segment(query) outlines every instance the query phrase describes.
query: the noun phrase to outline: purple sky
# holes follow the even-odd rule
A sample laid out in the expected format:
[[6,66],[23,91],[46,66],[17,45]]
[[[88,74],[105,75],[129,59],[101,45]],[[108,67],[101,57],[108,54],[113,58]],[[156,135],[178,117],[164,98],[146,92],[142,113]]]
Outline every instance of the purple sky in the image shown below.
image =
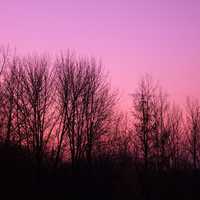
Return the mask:
[[184,103],[186,95],[200,97],[200,0],[123,0],[119,1],[115,0],[48,0],[2,0],[0,3],[0,44],[16,47],[18,52],[48,52],[53,53],[70,48],[79,54],[93,56],[101,59],[107,70],[109,71],[112,83],[115,88],[119,88],[123,105],[131,103],[128,94],[133,92],[138,81],[144,73],[150,73],[155,80],[159,80],[164,89],[166,89],[172,98],[179,102]]

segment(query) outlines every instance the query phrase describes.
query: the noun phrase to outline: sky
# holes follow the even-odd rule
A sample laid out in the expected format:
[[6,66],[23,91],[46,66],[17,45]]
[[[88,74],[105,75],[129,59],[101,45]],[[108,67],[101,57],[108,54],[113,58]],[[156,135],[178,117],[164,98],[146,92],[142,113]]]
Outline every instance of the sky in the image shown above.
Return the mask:
[[167,92],[172,100],[178,103],[184,104],[187,96],[200,97],[200,0],[194,0],[98,0],[0,0],[0,45],[8,45],[13,48],[16,48],[18,53],[48,53],[53,54],[70,49],[80,55],[85,56],[90,56],[100,59],[108,72],[113,88],[118,89],[121,99],[120,103],[125,109],[129,109],[131,102],[130,94],[133,93],[140,78],[146,73],[151,74],[154,80],[159,81],[162,86]]

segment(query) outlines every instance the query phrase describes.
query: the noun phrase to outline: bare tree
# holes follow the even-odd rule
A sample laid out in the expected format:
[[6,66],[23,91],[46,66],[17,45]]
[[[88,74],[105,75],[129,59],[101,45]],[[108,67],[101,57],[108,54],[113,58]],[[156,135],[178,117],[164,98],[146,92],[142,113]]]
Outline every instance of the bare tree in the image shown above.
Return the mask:
[[57,73],[57,81],[58,101],[60,117],[60,122],[58,138],[59,138],[58,142],[57,161],[63,144],[66,139],[68,140],[72,164],[74,167],[85,155],[89,163],[92,159],[92,153],[95,142],[99,140],[99,138],[107,132],[107,126],[114,102],[114,96],[110,92],[109,86],[104,78],[101,70],[101,66],[97,65],[94,60],[90,61],[86,59],[77,59],[69,54],[66,56],[61,56],[61,58],[57,59],[56,67]]
[[156,88],[152,81],[151,77],[147,74],[140,82],[138,88],[134,94],[132,95],[133,99],[133,113],[135,124],[134,122],[135,128],[135,134],[140,150],[142,158],[144,162],[144,165],[145,169],[148,169],[151,155],[152,155],[152,130],[154,120],[153,116],[154,112],[154,104],[155,92]]
[[199,166],[200,150],[200,106],[198,100],[192,100],[188,99],[187,102],[187,116],[188,134],[188,138],[187,136],[188,141],[188,145],[189,153],[191,157],[193,166],[193,169],[195,169]]
[[170,134],[168,130],[167,129],[167,122],[170,105],[168,101],[167,96],[163,91],[161,88],[157,88],[157,89],[154,95],[153,108],[153,117],[152,136],[152,142],[153,146],[152,146],[154,161],[155,159],[155,165],[156,169],[162,169],[166,166],[168,158],[168,146]]
[[83,109],[82,98],[82,92],[85,86],[85,69],[81,67],[71,55],[68,54],[66,57],[62,56],[58,58],[56,63],[57,81],[58,103],[58,111],[60,115],[60,122],[57,134],[58,142],[57,152],[56,159],[56,164],[57,164],[62,146],[65,141],[68,140],[71,157],[73,167],[80,159],[82,157],[85,146],[85,136],[81,132],[84,127]]
[[9,48],[7,47],[8,48],[4,48],[3,46],[1,47],[0,48],[0,76],[2,74],[5,68],[6,64],[8,60],[8,58]]
[[49,63],[47,57],[39,57],[29,57],[21,60],[21,67],[20,72],[18,77],[18,81],[20,84],[18,87],[18,92],[16,96],[17,107],[18,113],[18,118],[20,117],[23,122],[20,127],[24,130],[25,139],[27,147],[35,154],[38,165],[40,165],[43,159],[44,154],[49,144],[50,138],[52,134],[53,128],[55,124],[54,119],[53,98],[53,78],[49,68]]
[[86,158],[91,165],[93,150],[96,142],[98,142],[101,136],[103,136],[108,133],[111,117],[111,116],[113,112],[113,107],[115,103],[116,98],[115,97],[116,94],[110,92],[110,88],[108,83],[105,78],[102,72],[102,69],[100,65],[98,66],[94,59],[92,59],[87,68],[86,78],[87,82],[83,95],[84,112],[86,123]]
[[16,107],[15,100],[16,91],[17,79],[17,68],[18,63],[17,58],[14,57],[14,58],[7,63],[7,67],[3,77],[3,112],[2,112],[4,116],[3,122],[4,120],[4,126],[5,140],[6,144],[10,143],[12,139],[12,142],[15,142],[15,122],[14,124]]
[[0,137],[2,141],[3,140],[5,139],[4,135],[5,136],[4,132],[5,122],[4,111],[5,111],[4,109],[5,103],[4,99],[5,101],[4,94],[4,77],[2,76],[4,71],[5,71],[5,69],[9,59],[8,56],[8,49],[3,48],[5,47],[0,47],[0,113],[1,111],[0,118],[0,129],[1,133]]
[[184,149],[183,148],[183,139],[184,135],[183,128],[183,117],[181,109],[177,106],[176,105],[172,105],[169,111],[168,116],[166,128],[169,137],[167,138],[169,139],[168,144],[168,152],[169,166],[174,169],[177,169],[181,167],[180,165],[184,155],[183,154]]

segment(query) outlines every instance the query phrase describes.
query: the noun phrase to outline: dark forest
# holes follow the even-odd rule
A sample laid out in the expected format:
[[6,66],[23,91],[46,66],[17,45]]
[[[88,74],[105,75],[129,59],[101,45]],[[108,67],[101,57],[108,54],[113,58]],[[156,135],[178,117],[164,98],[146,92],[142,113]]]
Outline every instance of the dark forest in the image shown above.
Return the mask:
[[112,88],[109,78],[101,63],[94,58],[78,57],[71,53],[62,53],[53,59],[46,55],[19,56],[15,54],[11,54],[9,50],[2,48],[0,54],[0,182],[2,193],[6,199],[14,195],[15,198],[56,199],[134,199],[142,200],[171,199],[200,199],[200,105],[197,99],[187,97],[184,105],[177,105],[171,101],[168,95],[156,81],[149,75],[144,75],[130,96],[126,96],[132,101],[132,105],[127,114],[119,110],[119,96],[117,91]]

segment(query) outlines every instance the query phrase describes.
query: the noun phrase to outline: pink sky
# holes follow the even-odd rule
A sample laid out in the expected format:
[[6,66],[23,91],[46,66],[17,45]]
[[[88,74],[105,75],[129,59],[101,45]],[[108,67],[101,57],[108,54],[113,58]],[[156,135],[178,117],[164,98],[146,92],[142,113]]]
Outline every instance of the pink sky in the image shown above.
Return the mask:
[[16,47],[18,52],[48,52],[52,53],[70,49],[74,50],[79,54],[93,56],[101,59],[107,70],[109,71],[112,84],[115,88],[119,88],[121,96],[121,101],[123,105],[129,105],[130,101],[129,94],[133,92],[138,81],[144,73],[150,73],[156,81],[157,79],[168,92],[173,100],[184,103],[186,95],[200,97],[200,0],[98,0],[28,0],[7,0],[5,1],[0,1],[0,6],[1,10],[0,15],[0,44]]

